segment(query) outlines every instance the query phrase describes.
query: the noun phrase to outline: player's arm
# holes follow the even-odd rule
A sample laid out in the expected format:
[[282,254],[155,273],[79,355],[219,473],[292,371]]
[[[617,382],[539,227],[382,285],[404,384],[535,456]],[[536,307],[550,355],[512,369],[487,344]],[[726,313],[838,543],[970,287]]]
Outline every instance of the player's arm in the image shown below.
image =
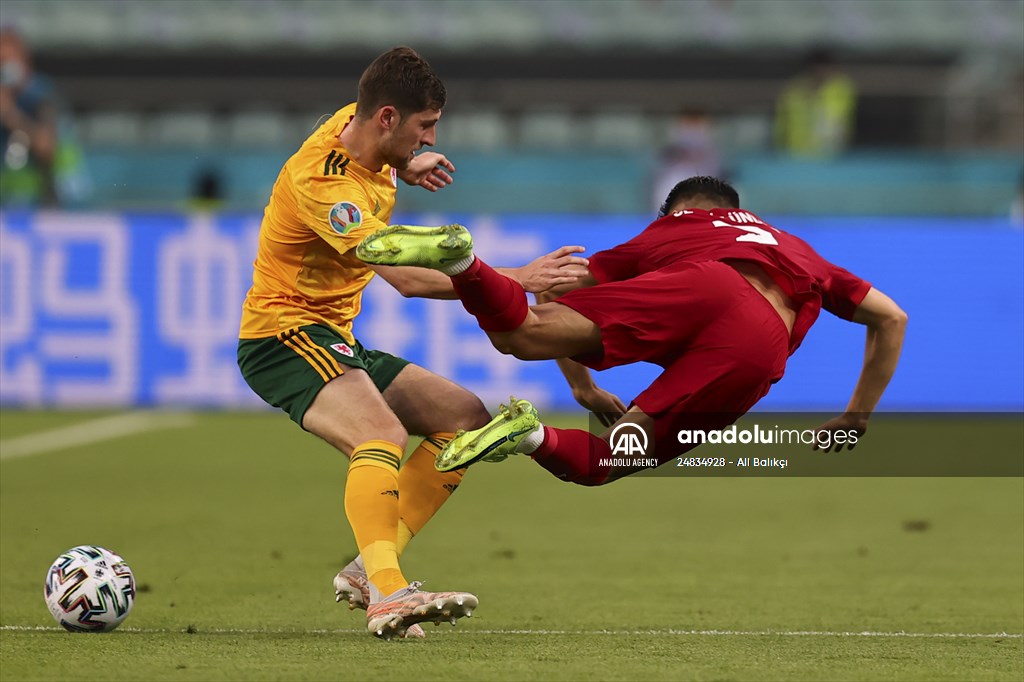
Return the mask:
[[590,369],[568,358],[559,358],[556,362],[572,391],[573,398],[582,406],[595,414],[604,426],[612,426],[626,411],[626,406],[617,396],[601,388],[594,382]]
[[894,373],[902,350],[908,316],[890,297],[872,287],[853,314],[853,322],[867,326],[865,354],[863,369],[846,411],[851,413],[870,415],[874,410]]
[[[575,277],[567,278],[561,282],[554,282],[546,289],[540,290],[536,297],[538,304],[550,302],[570,291],[581,288],[595,286],[603,282],[622,281],[636,276],[641,252],[631,241],[610,249],[598,252],[588,259],[578,259],[566,264],[568,266],[584,266],[573,270]],[[585,249],[579,246],[565,247],[550,255],[559,255],[564,259],[575,252],[581,252]]]
[[[866,431],[867,423],[895,372],[902,349],[908,318],[907,314],[889,297],[877,289],[871,287],[852,313],[851,321],[867,326],[863,368],[844,414],[819,427],[823,430],[851,429],[862,435]],[[841,444],[835,446],[836,451],[843,449]]]
[[[530,293],[544,292],[556,286],[569,286],[588,274],[588,259],[573,255],[584,251],[583,246],[563,246],[519,268],[495,268],[501,273],[516,280]],[[372,269],[405,297],[418,297],[440,299],[457,299],[449,277],[438,271],[419,267],[370,265]]]
[[410,298],[414,297],[451,300],[457,298],[449,277],[438,271],[420,267],[369,265],[372,270],[400,293],[404,297]]
[[455,171],[455,167],[446,156],[437,152],[424,152],[415,156],[404,170],[397,171],[397,176],[409,185],[422,187],[432,192],[442,189],[454,181],[450,173]]
[[[346,254],[354,249],[367,234],[386,228],[386,224],[375,217],[368,208],[365,194],[357,184],[341,177],[332,186],[329,192],[316,193],[303,190],[297,193],[297,212],[299,219],[339,253]],[[586,271],[587,260],[573,254],[583,251],[583,247],[567,246],[540,257],[525,266],[505,270],[503,273],[519,280],[527,291],[534,293],[574,280]],[[456,298],[450,279],[446,275],[430,269],[411,267],[372,266],[374,271],[404,296],[443,299]]]
[[516,268],[494,268],[499,272],[518,281],[526,292],[537,294],[543,293],[558,287],[581,286],[581,282],[590,275],[588,268],[589,262],[587,258],[576,255],[585,251],[584,246],[572,245],[561,247],[523,266]]
[[[626,410],[624,403],[615,395],[597,386],[589,368],[568,358],[558,358],[556,362],[572,391],[574,399],[587,410],[594,413],[605,426],[611,426]],[[537,304],[549,303],[571,290],[598,285],[598,280],[589,272],[575,281],[563,284],[536,295]]]

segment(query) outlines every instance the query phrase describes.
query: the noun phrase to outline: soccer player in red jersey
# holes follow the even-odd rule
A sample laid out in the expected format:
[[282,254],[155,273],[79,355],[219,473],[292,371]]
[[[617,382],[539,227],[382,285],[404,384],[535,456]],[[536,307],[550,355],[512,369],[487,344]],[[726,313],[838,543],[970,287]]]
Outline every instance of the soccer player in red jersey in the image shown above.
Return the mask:
[[[456,293],[498,350],[525,360],[557,359],[578,401],[589,410],[638,425],[658,442],[673,442],[660,452],[680,453],[676,435],[682,427],[716,431],[729,425],[754,406],[783,375],[788,357],[797,349],[822,309],[867,327],[867,343],[861,376],[844,414],[821,426],[824,431],[853,430],[861,434],[896,368],[908,317],[891,299],[865,281],[820,257],[808,244],[740,208],[738,193],[724,181],[702,176],[681,181],[670,192],[658,218],[633,239],[589,258],[590,275],[553,289],[531,307],[521,286],[473,256],[468,232],[458,244],[449,231],[440,236],[395,228],[368,236],[358,248],[357,256],[374,263],[431,266],[451,276]],[[543,426],[529,402],[513,400],[488,426],[458,435],[437,457],[438,469],[456,468],[480,460],[498,461],[513,453],[526,453],[559,478],[586,485],[601,485],[639,470],[630,466],[600,466],[600,460],[613,461],[607,433],[600,437],[583,430]],[[616,397],[596,386],[587,368],[598,370],[643,361],[660,365],[665,371],[626,408]]]

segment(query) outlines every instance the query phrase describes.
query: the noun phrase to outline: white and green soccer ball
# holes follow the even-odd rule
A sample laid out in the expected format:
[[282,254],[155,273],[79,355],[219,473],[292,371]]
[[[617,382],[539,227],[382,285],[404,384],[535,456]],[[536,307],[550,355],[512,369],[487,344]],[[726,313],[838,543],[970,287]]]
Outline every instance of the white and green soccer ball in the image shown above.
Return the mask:
[[102,547],[83,545],[67,550],[55,560],[48,571],[44,588],[45,601],[53,617],[67,630],[77,632],[108,632],[116,628],[130,613],[135,597],[135,581],[131,570],[120,556]]

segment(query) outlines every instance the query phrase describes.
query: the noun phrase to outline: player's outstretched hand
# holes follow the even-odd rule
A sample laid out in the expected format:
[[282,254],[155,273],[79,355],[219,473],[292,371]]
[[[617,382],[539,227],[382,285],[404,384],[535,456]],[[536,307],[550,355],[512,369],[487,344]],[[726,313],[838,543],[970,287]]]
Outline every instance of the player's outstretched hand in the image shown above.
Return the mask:
[[626,406],[617,396],[596,386],[592,386],[585,389],[573,389],[573,397],[582,406],[597,416],[604,426],[612,426],[626,411]]
[[[852,450],[867,431],[868,415],[846,413],[830,420],[818,427],[814,444],[811,449],[827,452],[839,452],[845,448]],[[828,447],[824,447],[823,443],[828,443]],[[823,435],[827,433],[827,438]]]
[[540,293],[559,285],[570,284],[589,274],[588,266],[589,262],[586,258],[572,255],[586,250],[581,246],[564,246],[552,252],[536,259],[530,263],[514,270],[514,274],[525,290],[531,293]]
[[405,170],[398,171],[397,175],[407,184],[415,186],[417,185],[434,192],[452,183],[453,179],[449,173],[455,171],[455,167],[444,155],[437,152],[422,152],[414,157]]

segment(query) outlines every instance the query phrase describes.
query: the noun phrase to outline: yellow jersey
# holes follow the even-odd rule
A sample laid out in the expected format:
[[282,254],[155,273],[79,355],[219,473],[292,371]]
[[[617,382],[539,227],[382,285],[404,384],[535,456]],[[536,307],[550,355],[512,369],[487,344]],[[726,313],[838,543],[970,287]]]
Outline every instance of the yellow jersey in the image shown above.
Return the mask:
[[352,344],[352,322],[360,310],[362,292],[375,273],[354,255],[354,248],[364,236],[387,225],[394,207],[397,184],[397,172],[387,164],[378,172],[366,169],[353,160],[337,137],[355,114],[355,103],[341,109],[319,127],[285,164],[276,181],[261,224],[253,281],[244,303],[239,336],[244,339],[265,338],[291,328],[316,323],[329,325]]

